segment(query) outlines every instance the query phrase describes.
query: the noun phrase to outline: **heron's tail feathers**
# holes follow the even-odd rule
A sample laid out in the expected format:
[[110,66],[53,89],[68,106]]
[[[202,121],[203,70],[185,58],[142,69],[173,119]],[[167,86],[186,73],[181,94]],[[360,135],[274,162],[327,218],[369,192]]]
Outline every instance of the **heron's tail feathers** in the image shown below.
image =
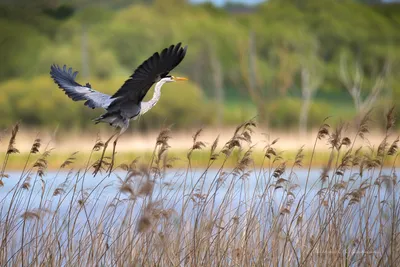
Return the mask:
[[128,122],[121,117],[119,113],[106,113],[97,118],[93,119],[96,125],[97,124],[102,122],[107,123],[114,127],[124,128],[128,126],[127,125]]

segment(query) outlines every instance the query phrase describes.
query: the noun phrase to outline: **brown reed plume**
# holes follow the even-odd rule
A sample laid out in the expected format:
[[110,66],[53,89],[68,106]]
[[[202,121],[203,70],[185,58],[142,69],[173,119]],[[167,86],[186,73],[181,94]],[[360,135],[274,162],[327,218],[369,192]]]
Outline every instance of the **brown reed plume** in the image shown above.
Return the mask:
[[20,153],[19,152],[19,151],[15,146],[15,142],[17,134],[19,130],[19,123],[16,123],[13,128],[11,134],[11,135],[6,153],[6,155],[1,169],[0,176],[0,187],[2,187],[4,185],[3,180],[4,176],[6,179],[8,176],[8,175],[4,173],[10,154]]

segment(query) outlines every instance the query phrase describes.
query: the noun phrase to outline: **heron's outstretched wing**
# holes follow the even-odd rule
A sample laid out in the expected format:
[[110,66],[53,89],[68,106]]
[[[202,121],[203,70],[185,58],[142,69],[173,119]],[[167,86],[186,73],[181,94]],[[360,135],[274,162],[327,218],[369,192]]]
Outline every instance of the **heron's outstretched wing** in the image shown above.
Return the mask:
[[172,45],[168,48],[163,49],[161,53],[156,52],[139,66],[130,77],[112,97],[114,98],[121,97],[112,103],[123,101],[127,98],[135,104],[139,104],[143,99],[148,91],[155,82],[157,82],[164,77],[182,61],[186,53],[187,47],[186,45],[183,49],[180,42],[176,45]]
[[106,109],[112,101],[110,95],[104,94],[96,91],[91,88],[89,84],[83,86],[76,82],[75,79],[78,73],[79,72],[73,72],[71,67],[67,70],[65,64],[62,69],[58,65],[52,64],[50,74],[54,81],[65,93],[68,97],[75,101],[79,101],[86,100],[85,105],[93,109],[96,108],[102,108]]

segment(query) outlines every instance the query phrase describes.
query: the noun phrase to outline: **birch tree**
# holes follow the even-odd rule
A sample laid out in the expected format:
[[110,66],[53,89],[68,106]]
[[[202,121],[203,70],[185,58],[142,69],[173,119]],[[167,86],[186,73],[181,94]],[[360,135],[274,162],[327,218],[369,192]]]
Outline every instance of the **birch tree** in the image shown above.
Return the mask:
[[316,54],[304,59],[300,64],[301,65],[300,69],[301,89],[302,103],[299,118],[299,134],[304,136],[307,132],[307,127],[309,112],[312,102],[313,97],[318,89],[322,84],[324,76],[323,66]]
[[360,59],[356,59],[354,65],[353,70],[350,70],[349,61],[345,54],[341,54],[340,59],[340,79],[343,84],[346,88],[352,98],[353,102],[356,112],[358,118],[363,116],[367,112],[371,109],[378,99],[382,92],[388,80],[391,66],[390,61],[386,60],[381,71],[377,74],[375,78],[373,77],[371,83],[369,92],[363,92],[363,88],[365,76]]
[[223,114],[224,98],[223,77],[223,72],[220,60],[218,59],[217,54],[214,50],[211,50],[211,56],[210,61],[214,87],[216,103],[217,103],[216,112],[216,122],[218,126],[221,126],[223,122]]

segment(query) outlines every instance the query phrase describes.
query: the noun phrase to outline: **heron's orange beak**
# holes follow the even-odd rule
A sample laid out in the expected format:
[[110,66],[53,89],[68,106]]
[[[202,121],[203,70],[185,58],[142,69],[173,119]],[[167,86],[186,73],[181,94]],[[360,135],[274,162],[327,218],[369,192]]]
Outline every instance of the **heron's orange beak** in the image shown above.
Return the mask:
[[188,81],[188,78],[182,77],[174,77],[174,80],[177,81]]

